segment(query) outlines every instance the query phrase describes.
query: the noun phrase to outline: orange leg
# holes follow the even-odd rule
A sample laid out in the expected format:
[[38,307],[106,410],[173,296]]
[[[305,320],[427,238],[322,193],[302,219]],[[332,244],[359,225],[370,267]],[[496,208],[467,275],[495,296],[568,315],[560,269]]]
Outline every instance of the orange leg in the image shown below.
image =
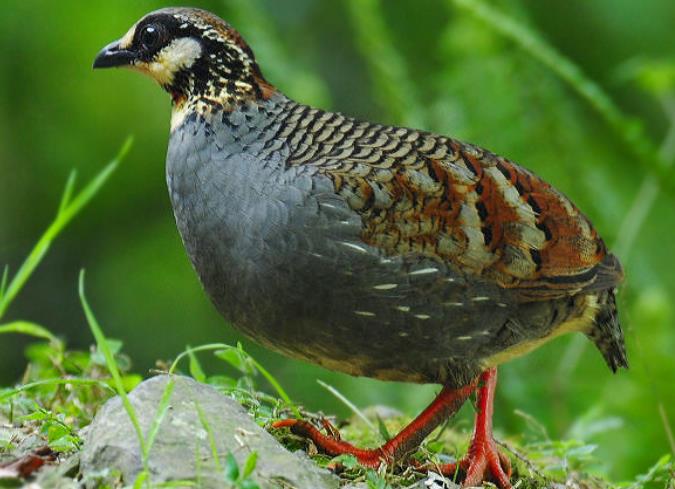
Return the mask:
[[[510,489],[511,466],[508,458],[498,451],[492,433],[493,404],[497,378],[497,369],[489,369],[482,374],[480,378],[481,383],[478,390],[477,409],[473,438],[468,453],[459,463],[459,468],[465,475],[462,487],[481,486],[484,481],[493,481],[502,489]],[[449,476],[454,475],[457,469],[457,464],[448,464],[441,467],[442,474]]]
[[409,453],[415,450],[424,439],[438,426],[457,411],[476,388],[477,380],[459,389],[454,390],[444,387],[434,401],[414,420],[392,439],[378,448],[372,449],[361,449],[341,440],[335,429],[327,426],[327,422],[322,423],[330,436],[325,435],[308,422],[299,420],[283,420],[273,423],[272,428],[280,428],[289,427],[294,434],[311,439],[320,450],[332,456],[344,454],[350,454],[355,456],[361,465],[373,468],[379,467],[382,462],[390,464],[400,460]]
[[[424,439],[438,426],[457,411],[468,397],[478,388],[477,410],[474,433],[469,452],[458,464],[448,464],[440,467],[441,473],[450,477],[454,476],[458,468],[465,476],[462,487],[480,486],[485,481],[493,481],[502,489],[511,489],[510,479],[511,469],[509,460],[497,450],[492,434],[493,403],[497,377],[497,369],[489,369],[471,384],[455,390],[444,387],[434,401],[414,420],[391,440],[376,449],[361,449],[341,440],[338,431],[324,419],[321,423],[329,436],[323,434],[307,421],[295,420],[283,420],[273,423],[272,428],[290,428],[294,434],[311,439],[319,450],[332,456],[347,454],[354,455],[362,466],[377,468],[382,463],[392,464],[400,460],[409,453],[415,450]],[[424,469],[433,469],[429,465],[418,467]]]

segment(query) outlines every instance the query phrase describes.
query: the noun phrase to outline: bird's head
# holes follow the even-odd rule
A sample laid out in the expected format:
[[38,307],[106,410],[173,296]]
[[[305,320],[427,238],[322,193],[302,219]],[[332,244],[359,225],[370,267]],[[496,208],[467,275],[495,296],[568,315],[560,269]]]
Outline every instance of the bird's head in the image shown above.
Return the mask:
[[257,64],[253,52],[237,31],[217,16],[203,10],[191,8],[167,8],[150,13],[137,22],[121,39],[106,46],[97,56],[93,68],[126,67],[145,73],[158,82],[172,97],[175,106],[181,106],[187,101],[201,100],[210,104],[217,104],[224,107],[232,107],[239,102],[269,98],[274,92],[274,88],[265,81]]

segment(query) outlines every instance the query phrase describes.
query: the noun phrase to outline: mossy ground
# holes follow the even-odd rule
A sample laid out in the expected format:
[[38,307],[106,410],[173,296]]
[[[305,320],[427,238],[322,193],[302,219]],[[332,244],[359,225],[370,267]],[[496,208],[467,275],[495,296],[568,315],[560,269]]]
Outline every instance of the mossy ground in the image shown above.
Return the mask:
[[[11,462],[39,447],[46,446],[59,453],[58,463],[48,463],[27,479],[60,481],[58,487],[81,487],[82,482],[77,463],[83,444],[81,434],[102,404],[114,394],[107,362],[98,347],[88,352],[67,350],[61,341],[54,340],[32,344],[27,351],[28,365],[20,386],[0,390],[0,412],[3,428],[0,432],[0,464]],[[675,487],[673,465],[666,456],[647,474],[630,483],[614,484],[587,472],[593,461],[593,447],[573,440],[557,441],[525,436],[518,439],[499,440],[500,445],[512,462],[514,470],[513,480],[519,489],[562,487],[585,489],[652,488]],[[269,426],[273,420],[300,415],[317,423],[324,414],[306,412],[281,397],[260,391],[257,386],[262,381],[258,363],[239,347],[211,345],[204,349],[214,350],[217,357],[224,361],[223,372],[212,376],[206,375],[194,351],[184,357],[189,359],[184,372],[238,400],[261,426]],[[337,472],[344,486],[361,483],[367,489],[390,489],[413,486],[421,481],[430,481],[430,476],[405,465],[382,467],[378,471],[361,468],[351,457],[330,458],[317,452],[312,444],[283,430],[274,430],[276,438],[290,450],[305,450],[320,466],[339,465]],[[408,423],[410,418],[392,409],[379,407],[356,412],[349,420],[333,420],[344,438],[359,446],[376,446]],[[448,423],[430,436],[412,457],[420,461],[447,462],[465,453],[470,435],[469,431],[457,429]],[[121,351],[122,343],[108,339],[107,344],[117,365],[124,388],[129,391],[141,380],[141,376],[129,373],[131,362]],[[88,483],[109,488],[124,487],[117,474],[87,475]],[[26,478],[9,472],[0,477],[0,487],[18,487]],[[253,481],[245,482],[224,478],[233,487],[257,487]],[[169,362],[160,362],[158,371],[170,371]]]
[[[593,465],[593,446],[571,440],[564,441],[499,439],[498,444],[511,461],[513,470],[512,480],[515,487],[522,489],[549,488],[610,489],[629,487],[633,489],[651,487],[671,487],[675,482],[673,468],[667,456],[659,461],[649,475],[631,483],[615,484],[589,472],[587,468]],[[289,434],[278,434],[278,439],[290,449],[305,449],[320,466],[335,466],[336,460],[340,462],[339,476],[345,485],[361,482],[367,484],[368,489],[381,489],[413,486],[421,481],[432,481],[436,477],[415,470],[406,463],[395,467],[383,467],[378,471],[361,468],[351,457],[330,458],[317,452],[313,444]],[[389,415],[385,420],[377,416],[379,409],[366,409],[365,414],[371,422],[369,426],[357,414],[339,425],[342,437],[360,447],[375,447],[381,444],[389,433],[396,433],[412,419],[400,414]],[[471,432],[454,428],[451,421],[431,435],[411,458],[421,462],[430,461],[440,463],[452,462],[466,453]],[[308,415],[317,421],[319,416]],[[489,483],[484,487],[494,487]]]

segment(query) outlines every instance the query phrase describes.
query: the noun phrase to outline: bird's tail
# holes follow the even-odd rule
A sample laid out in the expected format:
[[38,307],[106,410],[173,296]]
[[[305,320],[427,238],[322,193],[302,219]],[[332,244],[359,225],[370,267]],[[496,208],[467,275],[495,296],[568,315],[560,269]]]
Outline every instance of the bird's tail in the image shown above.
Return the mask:
[[595,317],[594,326],[588,335],[602,354],[609,367],[615,372],[621,367],[628,368],[628,363],[624,339],[624,335],[619,322],[616,303],[616,289],[609,289],[598,294],[598,311]]

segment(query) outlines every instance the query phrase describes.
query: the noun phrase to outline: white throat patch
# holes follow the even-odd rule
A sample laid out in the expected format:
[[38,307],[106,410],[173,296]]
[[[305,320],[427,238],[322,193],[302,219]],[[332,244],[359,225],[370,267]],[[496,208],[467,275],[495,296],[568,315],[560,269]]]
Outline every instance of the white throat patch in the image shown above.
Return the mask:
[[146,65],[137,65],[136,67],[142,71],[146,72],[155,79],[162,85],[169,85],[173,82],[175,74],[183,69],[191,67],[194,63],[202,54],[202,48],[200,42],[194,39],[185,37],[174,40],[157,54],[154,60]]

